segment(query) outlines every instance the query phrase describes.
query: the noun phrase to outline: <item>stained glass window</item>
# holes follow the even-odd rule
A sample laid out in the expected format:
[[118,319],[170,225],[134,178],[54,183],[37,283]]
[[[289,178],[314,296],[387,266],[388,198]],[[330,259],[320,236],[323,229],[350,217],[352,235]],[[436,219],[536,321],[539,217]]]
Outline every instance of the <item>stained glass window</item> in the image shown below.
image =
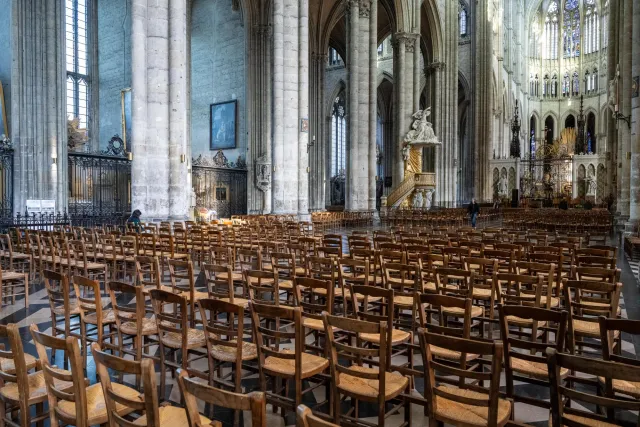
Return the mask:
[[566,97],[566,96],[570,96],[570,81],[569,74],[565,72],[562,83],[562,95]]
[[346,130],[345,107],[345,94],[343,90],[334,101],[332,115],[332,148],[331,171],[331,176],[333,177],[345,173],[346,163]]
[[466,36],[467,34],[467,13],[465,8],[461,6],[459,14],[459,23],[460,35],[462,36]]
[[558,4],[555,0],[550,3],[545,20],[545,25],[543,41],[543,59],[557,59],[558,41],[558,24],[559,20],[558,11]]
[[600,22],[598,18],[598,14],[595,3],[595,0],[584,0],[585,16],[584,23],[585,21],[585,32],[584,36],[585,52],[587,54],[594,53],[599,50]]
[[87,0],[65,0],[65,21],[66,43],[65,47],[66,53],[67,89],[67,114],[69,118],[79,118],[79,128],[84,129],[88,128],[89,108],[89,100],[88,102],[90,80],[88,70],[88,39],[87,16]]
[[579,75],[577,71],[576,70],[573,74],[573,94],[574,96],[579,94],[580,88],[580,82]]
[[580,13],[578,5],[578,0],[566,0],[564,8],[563,19],[563,40],[564,58],[579,57],[580,53]]
[[531,25],[530,40],[530,44],[529,49],[531,57],[536,59],[540,58],[540,16],[536,15]]

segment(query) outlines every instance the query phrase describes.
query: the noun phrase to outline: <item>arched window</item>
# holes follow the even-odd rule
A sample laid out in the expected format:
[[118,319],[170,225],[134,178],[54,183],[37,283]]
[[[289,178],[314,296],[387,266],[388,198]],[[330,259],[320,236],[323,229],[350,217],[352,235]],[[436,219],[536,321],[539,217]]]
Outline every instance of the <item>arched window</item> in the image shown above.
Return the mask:
[[466,36],[467,34],[467,18],[468,18],[466,9],[461,3],[459,6],[459,32],[460,36]]
[[579,57],[580,53],[580,13],[578,5],[578,0],[566,0],[564,7],[563,20],[563,43],[564,57],[566,58]]
[[533,20],[530,29],[530,44],[529,48],[530,56],[535,59],[540,59],[540,38],[541,34],[540,21],[540,15],[536,15]]
[[545,18],[545,25],[543,43],[543,59],[557,59],[558,43],[558,34],[559,10],[557,1],[553,0],[550,4],[547,10],[547,14]]
[[87,26],[87,0],[66,0],[65,28],[66,38],[66,50],[67,92],[66,97],[68,118],[79,118],[79,127],[87,130],[90,113],[89,108],[89,95],[90,79],[88,65],[88,57],[89,53],[88,44],[89,36]]
[[557,97],[558,95],[558,79],[556,74],[554,74],[552,79],[551,88],[551,96],[553,97]]
[[532,116],[530,120],[530,138],[529,143],[530,153],[533,157],[535,156],[536,146],[535,132],[536,128],[536,120],[535,116]]
[[550,92],[550,85],[548,73],[547,75],[546,73],[543,79],[544,80],[543,85],[543,97],[545,97],[549,96]]
[[595,68],[593,69],[592,78],[592,89],[593,91],[597,91],[598,89],[598,72],[597,68]]
[[346,140],[345,97],[345,92],[341,91],[334,101],[332,113],[332,135],[331,176],[333,177],[345,174],[346,162]]
[[539,79],[537,73],[535,76],[534,87],[535,85],[535,96],[538,97],[540,96],[539,85]]
[[332,47],[329,47],[328,64],[330,66],[337,66],[344,65],[344,62],[341,56],[337,51],[337,50]]
[[567,116],[567,117],[565,120],[565,128],[575,128],[576,126],[576,122],[575,117],[571,114]]
[[585,50],[585,54],[596,53],[599,49],[599,30],[600,28],[597,10],[595,4],[595,0],[584,0],[585,20],[585,32],[584,36]]
[[544,131],[545,131],[544,137],[545,139],[545,143],[549,145],[553,143],[554,133],[555,124],[554,120],[552,116],[548,116],[545,120],[545,127]]
[[596,125],[595,120],[596,120],[594,112],[590,112],[587,116],[587,127],[586,129],[587,133],[585,141],[585,153],[596,153],[596,133],[595,135]]
[[579,95],[580,91],[580,82],[579,75],[577,71],[574,71],[573,76],[572,94],[575,96]]

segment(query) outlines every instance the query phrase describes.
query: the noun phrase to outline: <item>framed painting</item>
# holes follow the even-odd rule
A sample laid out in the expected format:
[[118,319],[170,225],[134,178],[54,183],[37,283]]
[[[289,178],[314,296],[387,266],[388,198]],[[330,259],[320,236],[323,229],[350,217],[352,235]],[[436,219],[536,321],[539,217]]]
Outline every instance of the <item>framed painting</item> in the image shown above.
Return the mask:
[[125,153],[130,145],[132,134],[131,130],[132,126],[132,121],[131,88],[128,88],[121,90],[121,103],[122,125],[122,139],[124,143]]
[[6,108],[4,94],[3,86],[0,80],[0,135],[5,134],[8,138],[10,134],[9,132],[7,119],[6,112]]
[[229,149],[236,148],[236,128],[237,100],[223,102],[210,105],[210,149],[215,151],[223,149]]

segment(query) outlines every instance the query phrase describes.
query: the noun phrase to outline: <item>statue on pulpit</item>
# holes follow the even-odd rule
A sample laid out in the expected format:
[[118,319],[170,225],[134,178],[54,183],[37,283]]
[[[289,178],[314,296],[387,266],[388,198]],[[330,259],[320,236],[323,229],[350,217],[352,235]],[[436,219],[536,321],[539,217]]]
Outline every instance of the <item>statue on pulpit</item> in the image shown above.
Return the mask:
[[411,126],[411,130],[409,130],[404,138],[402,152],[405,163],[405,172],[416,173],[422,173],[422,148],[427,145],[431,145],[440,144],[433,131],[432,124],[426,119],[431,115],[430,108],[418,111],[412,115],[414,120]]

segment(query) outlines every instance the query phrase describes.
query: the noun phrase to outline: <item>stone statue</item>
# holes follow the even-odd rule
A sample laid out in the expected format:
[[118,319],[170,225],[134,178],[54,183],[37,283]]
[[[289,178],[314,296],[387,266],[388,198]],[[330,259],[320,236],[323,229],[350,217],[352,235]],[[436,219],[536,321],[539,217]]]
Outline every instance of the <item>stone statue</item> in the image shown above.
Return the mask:
[[507,178],[506,176],[502,176],[499,185],[499,194],[502,196],[508,196],[508,191]]
[[424,201],[423,208],[427,209],[427,210],[431,209],[432,203],[433,191],[429,191],[431,190],[427,191],[426,192],[426,196]]
[[403,159],[406,163],[409,159],[410,155],[410,147],[409,145],[405,145],[402,149],[402,153]]
[[415,119],[411,127],[412,129],[407,134],[404,139],[405,144],[437,144],[438,142],[433,130],[431,123],[426,120],[430,115],[430,107],[426,109],[417,111],[412,117]]
[[423,206],[423,197],[422,192],[421,190],[417,190],[414,195],[413,202],[413,208],[416,209],[421,209]]
[[271,183],[271,164],[266,154],[256,159],[255,172],[256,186],[262,191],[264,192],[270,189]]
[[596,187],[594,178],[592,174],[589,174],[586,180],[586,195],[590,196],[594,196],[596,191]]

